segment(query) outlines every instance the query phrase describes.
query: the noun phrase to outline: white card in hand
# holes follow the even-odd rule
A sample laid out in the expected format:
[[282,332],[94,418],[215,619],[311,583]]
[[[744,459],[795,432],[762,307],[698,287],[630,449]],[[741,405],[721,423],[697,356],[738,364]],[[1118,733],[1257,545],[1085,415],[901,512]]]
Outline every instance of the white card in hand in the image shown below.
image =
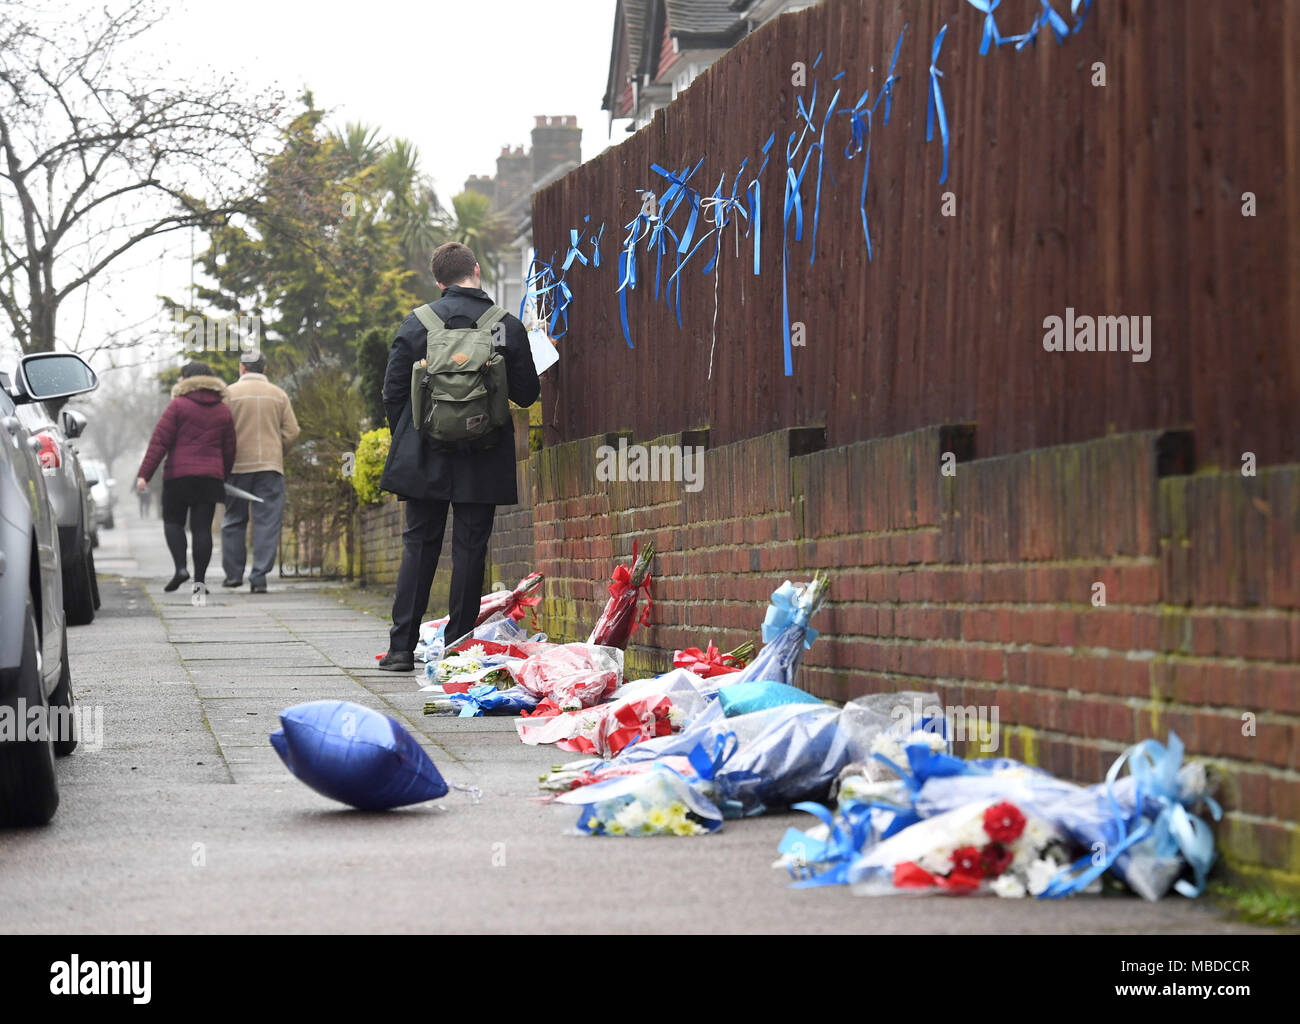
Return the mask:
[[535,370],[539,375],[556,363],[559,358],[557,349],[543,328],[536,328],[528,334]]

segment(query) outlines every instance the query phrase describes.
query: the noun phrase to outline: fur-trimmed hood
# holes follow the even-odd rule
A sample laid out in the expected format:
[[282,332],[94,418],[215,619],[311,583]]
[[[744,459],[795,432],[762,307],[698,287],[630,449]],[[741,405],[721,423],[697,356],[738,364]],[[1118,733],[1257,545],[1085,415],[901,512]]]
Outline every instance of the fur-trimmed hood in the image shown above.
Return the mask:
[[[188,395],[205,402],[218,401],[224,401],[226,397],[227,385],[219,378],[208,375],[198,375],[181,379],[173,386],[172,393],[173,398]],[[202,392],[214,393],[214,397],[202,394]]]

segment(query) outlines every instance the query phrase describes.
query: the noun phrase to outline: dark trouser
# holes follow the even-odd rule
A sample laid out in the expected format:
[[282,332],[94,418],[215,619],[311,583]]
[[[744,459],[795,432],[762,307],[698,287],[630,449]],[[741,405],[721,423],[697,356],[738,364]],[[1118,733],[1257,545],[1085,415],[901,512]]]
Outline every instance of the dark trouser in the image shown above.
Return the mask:
[[482,595],[488,544],[494,522],[495,504],[409,500],[404,502],[405,518],[402,555],[392,613],[393,624],[390,634],[389,652],[413,652],[419,638],[419,627],[425,614],[441,550],[449,507],[454,510],[453,559],[449,605],[449,621],[444,635],[449,642],[471,631],[477,618]]
[[[188,507],[190,525],[193,541],[194,581],[204,582],[212,550],[211,528],[216,505],[208,504],[196,504]],[[180,518],[164,519],[164,536],[169,551],[173,558],[176,574],[186,571],[186,538],[184,513]]]
[[204,582],[212,551],[211,529],[216,505],[222,493],[222,480],[215,478],[189,476],[164,481],[162,501],[162,514],[165,540],[174,562],[177,574],[186,570],[186,537],[185,528],[187,516],[192,537],[192,548],[195,582]]
[[282,474],[273,470],[231,474],[230,484],[264,499],[260,504],[232,495],[226,496],[222,535],[223,568],[227,580],[242,580],[247,559],[246,538],[251,505],[253,544],[253,558],[249,581],[253,585],[262,585],[273,567],[279,544],[285,496],[285,481]]

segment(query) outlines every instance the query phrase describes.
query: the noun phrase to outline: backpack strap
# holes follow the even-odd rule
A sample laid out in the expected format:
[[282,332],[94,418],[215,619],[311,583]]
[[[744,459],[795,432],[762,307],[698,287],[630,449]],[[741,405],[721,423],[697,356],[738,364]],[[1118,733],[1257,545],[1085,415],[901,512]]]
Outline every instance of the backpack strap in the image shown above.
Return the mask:
[[424,304],[414,310],[414,313],[428,331],[441,330],[445,328],[445,324],[433,309],[431,304]]
[[497,323],[504,319],[507,314],[506,310],[494,303],[483,315],[478,318],[477,323],[478,329],[483,330],[489,330]]

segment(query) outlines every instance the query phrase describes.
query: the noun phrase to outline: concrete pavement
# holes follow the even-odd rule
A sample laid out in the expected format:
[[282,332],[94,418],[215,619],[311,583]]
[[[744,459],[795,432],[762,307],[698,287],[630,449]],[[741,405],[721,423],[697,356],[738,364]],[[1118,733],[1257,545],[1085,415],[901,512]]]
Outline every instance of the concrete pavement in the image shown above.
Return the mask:
[[[1116,895],[1049,903],[981,898],[857,898],[842,889],[792,890],[770,865],[783,830],[812,819],[791,813],[728,823],[718,835],[697,839],[615,840],[569,836],[577,810],[535,802],[537,775],[574,754],[520,744],[511,719],[426,718],[415,676],[378,672],[373,657],[386,646],[386,622],[347,605],[319,585],[272,579],[268,596],[222,590],[218,555],[206,605],[194,607],[186,588],[166,596],[160,586],[171,573],[158,519],[141,522],[125,508],[97,551],[104,605],[92,626],[70,629],[74,691],[82,708],[103,709],[103,749],[93,750],[94,736],[58,767],[63,802],[53,824],[41,830],[0,831],[0,931],[9,932],[913,932],[1235,932],[1253,929],[1226,921],[1208,906],[1173,896],[1156,905]],[[450,783],[481,787],[481,803],[457,791],[431,804],[380,814],[351,811],[315,794],[287,773],[267,741],[283,706],[320,698],[342,698],[381,710],[412,729]]]

